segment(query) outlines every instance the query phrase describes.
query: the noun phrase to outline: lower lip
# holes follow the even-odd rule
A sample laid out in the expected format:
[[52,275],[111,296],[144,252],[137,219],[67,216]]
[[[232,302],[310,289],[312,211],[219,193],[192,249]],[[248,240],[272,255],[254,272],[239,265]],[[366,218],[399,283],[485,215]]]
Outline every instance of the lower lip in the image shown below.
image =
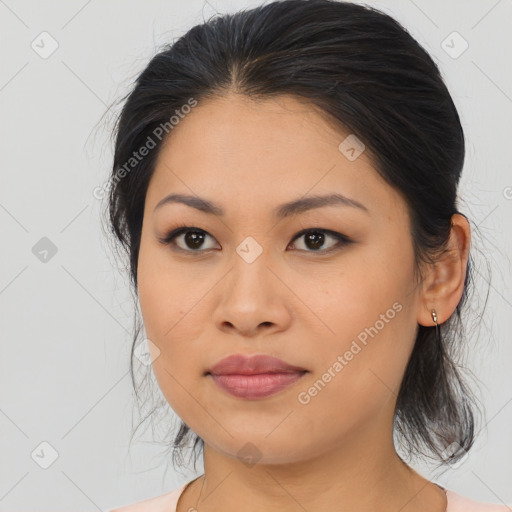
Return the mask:
[[300,379],[306,372],[290,372],[286,373],[273,373],[250,375],[216,375],[210,374],[214,382],[221,388],[232,395],[241,398],[251,399],[268,397],[290,386]]

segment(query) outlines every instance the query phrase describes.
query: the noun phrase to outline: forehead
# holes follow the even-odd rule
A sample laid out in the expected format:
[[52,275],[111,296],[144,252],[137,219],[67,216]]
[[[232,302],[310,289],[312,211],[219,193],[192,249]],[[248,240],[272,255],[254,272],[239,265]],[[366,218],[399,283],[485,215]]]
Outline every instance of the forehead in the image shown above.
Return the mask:
[[396,201],[397,193],[378,175],[365,151],[352,162],[340,151],[339,146],[350,133],[339,128],[309,102],[288,95],[256,101],[241,95],[231,95],[201,102],[179,121],[161,147],[153,176],[148,189],[147,203],[154,206],[165,195],[171,192],[178,192],[218,198],[221,204],[267,204],[286,201],[310,194],[337,192],[370,204],[376,201]]
[[[263,154],[271,152],[274,157],[282,155],[288,158],[308,152],[321,146],[337,146],[341,138],[347,135],[335,129],[326,120],[326,116],[314,105],[302,99],[291,96],[282,96],[254,99],[238,94],[231,94],[201,102],[183,117],[167,139],[163,149],[174,142],[174,146],[185,144],[187,150],[190,144],[200,145],[206,149],[215,149],[217,153],[224,151],[235,152],[244,156],[256,153]],[[300,142],[308,144],[305,148]],[[186,155],[190,158],[195,155]]]

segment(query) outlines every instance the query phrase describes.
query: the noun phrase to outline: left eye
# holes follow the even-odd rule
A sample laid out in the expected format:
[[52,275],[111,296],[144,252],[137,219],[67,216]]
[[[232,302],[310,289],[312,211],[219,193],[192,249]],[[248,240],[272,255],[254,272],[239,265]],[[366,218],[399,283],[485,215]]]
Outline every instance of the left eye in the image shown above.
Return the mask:
[[[317,252],[326,253],[353,242],[345,235],[330,230],[322,229],[308,229],[300,232],[292,239],[291,245],[297,240],[304,237],[304,245],[311,250],[298,249],[307,252]],[[203,245],[204,237],[211,236],[206,232],[198,228],[183,226],[172,231],[167,235],[158,241],[165,245],[173,245],[178,251],[191,252],[204,252],[214,249],[211,247],[202,250],[198,250]],[[335,242],[330,248],[325,249],[321,249],[325,242],[329,238]],[[185,247],[179,245],[176,240],[183,236],[182,240],[185,244]]]
[[[310,229],[299,232],[294,238],[292,242],[303,237],[304,237],[304,244],[314,250],[305,252],[329,252],[341,246],[351,243],[350,239],[344,235],[333,231],[320,229]],[[327,249],[320,250],[320,246],[324,245],[326,238],[330,238],[336,242],[334,245]]]

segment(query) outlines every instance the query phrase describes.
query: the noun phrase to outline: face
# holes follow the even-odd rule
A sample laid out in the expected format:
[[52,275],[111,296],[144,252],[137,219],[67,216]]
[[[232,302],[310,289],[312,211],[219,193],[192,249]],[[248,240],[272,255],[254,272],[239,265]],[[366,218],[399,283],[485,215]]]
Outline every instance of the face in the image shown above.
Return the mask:
[[[261,463],[285,463],[314,457],[338,447],[360,432],[390,434],[396,396],[414,343],[417,326],[418,290],[414,277],[414,257],[407,209],[402,196],[378,175],[365,151],[359,155],[340,143],[349,135],[334,127],[308,103],[288,96],[258,102],[236,94],[198,104],[173,130],[159,154],[157,165],[147,190],[138,265],[138,287],[141,310],[158,383],[171,407],[195,433],[218,452],[235,457],[248,442],[256,446]],[[223,390],[207,373],[218,361],[231,354],[267,354],[308,371],[289,386],[265,398],[239,398]],[[336,194],[352,200],[311,208],[277,213],[280,206],[303,198]],[[167,201],[157,206],[170,193],[205,199],[218,208],[213,214],[183,203]],[[170,232],[184,226],[188,228],[164,243]]]

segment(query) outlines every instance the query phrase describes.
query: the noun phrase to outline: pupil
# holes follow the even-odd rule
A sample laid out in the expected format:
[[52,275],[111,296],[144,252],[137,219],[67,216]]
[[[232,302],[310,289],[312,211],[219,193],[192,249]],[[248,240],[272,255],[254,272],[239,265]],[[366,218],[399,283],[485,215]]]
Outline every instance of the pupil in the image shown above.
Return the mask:
[[196,231],[190,231],[185,234],[185,241],[187,244],[190,242],[192,243],[188,246],[191,246],[191,248],[196,248],[201,246],[202,240],[199,238],[203,236],[203,234]]
[[[318,249],[323,243],[324,234],[317,232],[312,232],[307,235],[306,236],[306,243],[311,242],[313,242],[313,249]],[[316,238],[316,244],[315,241],[315,236]]]

